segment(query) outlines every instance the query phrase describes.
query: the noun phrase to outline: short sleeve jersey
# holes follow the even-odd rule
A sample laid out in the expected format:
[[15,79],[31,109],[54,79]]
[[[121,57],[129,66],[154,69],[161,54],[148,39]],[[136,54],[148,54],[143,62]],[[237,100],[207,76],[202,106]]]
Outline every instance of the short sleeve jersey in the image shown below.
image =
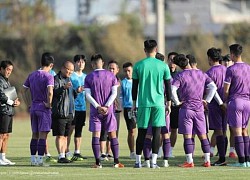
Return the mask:
[[[225,66],[221,65],[217,65],[213,66],[205,73],[213,80],[217,87],[217,91],[222,100],[224,99],[223,94],[224,82],[227,68]],[[210,104],[219,104],[214,100],[216,99],[213,99]]]
[[23,86],[30,89],[32,99],[32,103],[31,110],[40,110],[42,111],[47,109],[44,104],[44,102],[47,102],[47,90],[48,86],[54,86],[54,76],[49,73],[45,71],[41,70],[37,70],[30,74],[26,80]]
[[192,69],[185,69],[176,76],[173,80],[172,85],[177,87],[179,91],[179,97],[181,102],[183,103],[181,107],[185,109],[190,109],[196,111],[202,111],[204,110],[202,101],[205,87],[208,84],[212,82],[212,79],[208,77],[209,76],[200,70]]
[[[85,88],[89,88],[91,90],[91,94],[95,101],[102,106],[104,106],[108,100],[112,92],[112,87],[116,85],[118,85],[117,79],[112,72],[103,69],[101,70],[96,70],[86,76],[85,81]],[[92,111],[96,111],[92,104],[90,107]],[[112,104],[110,108],[114,108]]]
[[130,80],[126,78],[122,80],[121,86],[121,90],[122,102],[124,103],[122,103],[124,108],[131,108],[133,103],[132,98],[132,79],[130,79]]
[[148,58],[143,59],[135,64],[133,71],[132,78],[138,80],[139,80],[138,104],[138,107],[153,107],[164,106],[164,80],[170,80],[171,78],[170,72],[169,68],[167,64],[155,58],[151,57],[146,57]]
[[[72,83],[74,91],[75,89],[76,91],[78,87],[84,86],[84,82],[86,77],[86,75],[87,74],[83,73],[80,75],[79,75],[75,72],[71,75],[70,79]],[[77,97],[74,102],[75,102],[75,110],[78,111],[86,111],[86,104],[85,95],[85,91],[82,92],[77,94]]]
[[227,68],[225,80],[225,84],[226,83],[230,84],[229,93],[228,101],[238,98],[248,100],[250,100],[250,67],[248,64],[244,63],[233,63],[235,64]]

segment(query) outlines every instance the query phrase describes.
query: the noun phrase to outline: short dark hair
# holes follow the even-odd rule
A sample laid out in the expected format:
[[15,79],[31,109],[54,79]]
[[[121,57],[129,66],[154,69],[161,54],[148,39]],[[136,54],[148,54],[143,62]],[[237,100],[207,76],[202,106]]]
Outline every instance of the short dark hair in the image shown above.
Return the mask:
[[103,58],[101,54],[95,54],[91,56],[91,62],[94,61],[96,61],[100,59],[103,60]]
[[47,52],[46,52],[42,54],[41,61],[41,65],[44,66],[48,66],[52,63],[54,63],[54,58],[51,53]]
[[230,54],[226,54],[228,55],[222,56],[223,59],[221,60],[226,61],[232,61],[230,58]]
[[211,61],[217,62],[222,60],[221,51],[221,49],[218,49],[213,47],[209,49],[208,48],[207,55],[207,56],[211,58],[213,60]]
[[119,68],[118,62],[114,60],[110,60],[108,63],[108,65],[112,64],[113,63],[117,65]]
[[157,52],[155,56],[155,58],[160,59],[158,60],[164,61],[165,60],[165,56],[162,54],[158,52]]
[[127,62],[123,64],[123,68],[132,67],[133,67],[133,64],[131,62]]
[[184,68],[188,65],[189,61],[184,54],[179,54],[174,57],[173,62],[181,68]]
[[13,66],[13,63],[11,61],[7,60],[3,60],[2,62],[1,60],[0,68],[6,69],[8,66]]
[[196,59],[193,55],[189,54],[187,55],[186,56],[186,57],[189,61],[190,66],[192,64],[196,64],[197,63]]
[[76,62],[80,60],[81,59],[85,61],[86,63],[86,56],[82,54],[80,55],[75,55],[73,60],[75,61],[73,62]]
[[146,52],[152,52],[153,49],[157,47],[157,44],[156,40],[147,40],[145,41],[144,42],[144,47]]
[[179,54],[176,52],[169,52],[168,54],[168,58],[173,55],[175,56]]
[[235,55],[237,57],[241,55],[243,51],[243,47],[239,44],[233,44],[229,46],[230,52],[231,53]]

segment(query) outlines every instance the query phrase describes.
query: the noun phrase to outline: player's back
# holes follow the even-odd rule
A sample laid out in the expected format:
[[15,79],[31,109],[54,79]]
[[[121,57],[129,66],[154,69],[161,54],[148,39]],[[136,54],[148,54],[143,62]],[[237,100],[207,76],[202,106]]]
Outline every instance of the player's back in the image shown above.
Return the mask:
[[200,111],[198,110],[203,110],[203,105],[202,101],[204,92],[205,86],[212,81],[205,73],[198,69],[185,69],[185,70],[178,74],[174,80],[173,84],[175,83],[176,79],[179,81],[179,90],[180,100],[183,104],[182,103],[182,108],[190,109]]
[[236,99],[234,98],[239,98],[243,99],[250,100],[250,67],[248,64],[244,63],[235,63],[235,64],[227,68],[225,83],[231,81],[229,92],[229,100]]
[[86,76],[85,81],[85,88],[90,88],[91,90],[91,94],[96,101],[101,105],[105,105],[108,99],[111,94],[112,90],[112,86],[117,85],[117,79],[112,72],[108,71],[103,69],[104,70],[96,70]]

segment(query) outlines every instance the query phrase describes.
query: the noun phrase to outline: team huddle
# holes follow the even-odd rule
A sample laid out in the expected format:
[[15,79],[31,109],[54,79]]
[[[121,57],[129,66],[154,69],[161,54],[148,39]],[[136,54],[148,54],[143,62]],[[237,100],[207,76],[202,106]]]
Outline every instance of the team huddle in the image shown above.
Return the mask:
[[[222,166],[250,167],[250,146],[247,128],[250,115],[250,66],[242,61],[241,56],[243,49],[240,44],[229,45],[230,55],[222,56],[220,49],[210,48],[207,52],[208,62],[211,67],[208,71],[204,72],[197,68],[195,58],[191,55],[180,54],[173,52],[168,54],[168,64],[165,63],[165,56],[157,52],[157,42],[153,40],[145,40],[144,45],[145,58],[133,64],[129,62],[123,63],[124,79],[120,80],[118,76],[119,66],[117,62],[113,60],[108,63],[108,69],[104,70],[104,61],[101,54],[95,54],[91,56],[91,64],[93,71],[87,75],[83,72],[87,58],[83,55],[76,55],[72,61],[64,61],[58,74],[53,72],[54,59],[51,53],[44,53],[41,58],[41,68],[31,73],[24,82],[22,91],[23,99],[30,112],[32,135],[30,143],[31,166],[49,166],[46,162],[70,163],[75,161],[87,159],[80,153],[82,131],[86,117],[86,100],[90,103],[89,122],[89,130],[92,134],[92,149],[95,160],[93,168],[102,168],[101,161],[110,159],[114,161],[113,168],[123,168],[124,166],[119,160],[119,144],[118,140],[120,119],[120,114],[122,110],[127,128],[127,141],[131,159],[135,159],[134,168],[160,168],[157,162],[159,152],[163,152],[163,160],[162,167],[169,167],[169,158],[173,157],[173,151],[178,133],[183,135],[184,141],[183,145],[186,161],[178,166],[185,168],[195,167],[193,157],[195,145],[194,140],[195,136],[199,137],[204,160],[203,167]],[[8,79],[13,69],[13,64],[9,61],[1,61],[0,98],[1,105],[0,114],[0,165],[12,165],[16,164],[6,158],[8,134],[12,132],[12,126],[13,108],[20,105],[19,99],[10,97],[5,90],[11,87]],[[58,160],[52,158],[48,149],[47,136],[51,129],[56,139],[55,143],[58,154]],[[226,164],[226,154],[228,143],[227,132],[227,123],[230,130],[230,157],[238,157],[238,163],[232,164]],[[210,158],[214,155],[215,146],[217,146],[219,159],[215,162],[210,162]],[[74,153],[70,152],[69,147],[74,130]],[[213,135],[208,140],[208,130],[213,130]],[[144,163],[142,163],[142,151],[144,156]],[[137,137],[135,142],[136,127],[137,129]],[[234,62],[231,66],[228,62]]]

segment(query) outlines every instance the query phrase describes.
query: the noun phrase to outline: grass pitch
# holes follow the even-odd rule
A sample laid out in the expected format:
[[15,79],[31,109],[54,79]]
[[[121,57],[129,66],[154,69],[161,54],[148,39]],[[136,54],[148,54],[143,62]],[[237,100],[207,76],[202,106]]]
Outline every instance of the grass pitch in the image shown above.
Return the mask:
[[[177,144],[174,150],[175,158],[170,158],[169,160],[170,168],[150,169],[143,168],[139,169],[134,169],[133,166],[135,161],[130,159],[126,140],[127,134],[126,126],[123,117],[121,120],[119,136],[120,152],[120,162],[124,164],[126,168],[118,169],[112,168],[113,161],[103,162],[103,169],[94,169],[90,167],[95,163],[91,147],[91,134],[88,130],[88,122],[83,131],[83,137],[81,149],[81,153],[89,158],[87,160],[75,162],[67,165],[54,163],[55,164],[50,164],[50,167],[31,167],[30,164],[29,150],[30,136],[31,138],[30,122],[28,118],[21,120],[15,120],[13,126],[13,132],[9,141],[7,156],[11,161],[16,162],[16,166],[0,166],[0,180],[11,179],[51,179],[55,180],[58,179],[62,180],[67,179],[107,179],[111,180],[126,179],[126,180],[133,179],[156,179],[154,180],[161,179],[207,179],[205,180],[214,179],[249,179],[250,173],[250,168],[234,168],[226,166],[205,168],[201,166],[203,161],[201,157],[202,153],[198,139],[196,139],[196,147],[194,160],[195,166],[194,168],[184,169],[177,166],[185,161],[184,151],[182,146],[183,142],[182,136],[178,136]],[[57,158],[57,154],[54,141],[56,139],[49,133],[49,150],[53,157]],[[237,160],[227,158],[227,162],[232,163]],[[212,163],[217,160],[217,156],[211,159]],[[158,164],[161,165],[163,159],[158,159]],[[73,152],[73,144],[71,144],[71,149]]]

